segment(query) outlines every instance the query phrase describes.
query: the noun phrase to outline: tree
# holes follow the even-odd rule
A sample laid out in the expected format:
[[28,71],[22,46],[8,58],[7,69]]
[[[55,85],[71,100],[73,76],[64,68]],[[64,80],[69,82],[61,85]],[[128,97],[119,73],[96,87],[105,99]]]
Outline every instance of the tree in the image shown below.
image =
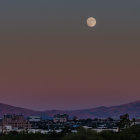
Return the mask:
[[130,123],[129,116],[128,114],[123,114],[125,115],[121,115],[120,118],[120,122],[118,123],[119,131],[119,133],[121,129],[128,128],[130,127]]

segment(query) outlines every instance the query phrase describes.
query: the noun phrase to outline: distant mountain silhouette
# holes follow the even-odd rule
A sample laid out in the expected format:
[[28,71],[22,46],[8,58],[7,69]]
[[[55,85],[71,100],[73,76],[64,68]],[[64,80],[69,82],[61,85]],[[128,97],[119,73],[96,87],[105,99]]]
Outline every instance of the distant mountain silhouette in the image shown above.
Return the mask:
[[73,110],[52,110],[40,111],[36,111],[24,108],[16,107],[9,105],[5,105],[7,104],[0,103],[0,117],[3,117],[3,115],[8,114],[21,114],[25,116],[26,117],[34,115],[45,117],[54,117],[52,116],[59,113],[61,114],[65,113],[69,115],[70,117],[77,116],[77,117],[82,119],[89,118],[105,118],[110,117],[115,118],[119,118],[120,115],[127,113],[129,114],[131,118],[136,117],[134,118],[139,118],[140,116],[140,101],[130,103],[121,105],[108,107],[103,106],[89,109]]

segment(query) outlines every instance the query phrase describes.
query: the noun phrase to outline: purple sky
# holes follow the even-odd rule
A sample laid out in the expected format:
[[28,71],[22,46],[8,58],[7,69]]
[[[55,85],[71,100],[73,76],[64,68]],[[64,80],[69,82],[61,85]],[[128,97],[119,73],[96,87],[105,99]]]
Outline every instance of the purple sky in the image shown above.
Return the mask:
[[[115,1],[109,0],[104,1],[98,0],[82,0],[78,1],[72,0],[68,1],[64,0],[53,0],[41,1],[35,0],[31,1],[27,0],[21,1],[12,1],[8,0],[0,2],[0,102],[18,106],[41,110],[46,109],[74,109],[89,108],[102,105],[109,106],[128,102],[138,100],[140,99],[140,54],[139,56],[140,48],[140,7],[140,1],[136,0],[119,0]],[[86,19],[91,16],[95,17],[97,21],[96,27],[90,29],[86,24]]]

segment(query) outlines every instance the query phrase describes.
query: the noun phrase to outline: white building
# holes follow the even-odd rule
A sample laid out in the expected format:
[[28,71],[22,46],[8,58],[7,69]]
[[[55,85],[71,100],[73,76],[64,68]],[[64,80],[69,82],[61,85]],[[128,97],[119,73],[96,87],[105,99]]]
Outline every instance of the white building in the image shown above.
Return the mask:
[[57,122],[64,123],[68,121],[68,115],[66,114],[60,115],[62,114],[56,114],[58,115],[54,115],[53,120],[54,123],[59,123]]
[[30,116],[28,119],[29,122],[37,122],[41,121],[41,117],[37,116]]

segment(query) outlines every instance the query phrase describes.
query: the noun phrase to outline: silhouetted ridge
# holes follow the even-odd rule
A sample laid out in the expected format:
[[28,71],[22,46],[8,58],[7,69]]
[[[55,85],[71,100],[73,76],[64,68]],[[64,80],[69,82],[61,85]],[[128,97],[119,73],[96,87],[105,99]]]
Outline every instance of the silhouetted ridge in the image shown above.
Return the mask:
[[135,101],[137,102],[132,102],[127,104],[123,104],[121,105],[108,107],[102,106],[94,108],[89,109],[73,110],[52,110],[40,111],[36,111],[29,109],[18,107],[13,106],[1,103],[0,104],[0,117],[1,117],[6,114],[21,114],[25,116],[25,117],[30,116],[36,115],[40,116],[53,117],[53,115],[58,114],[62,114],[66,113],[67,114],[71,117],[76,116],[79,118],[106,118],[108,117],[119,118],[120,115],[127,113],[129,114],[131,118],[136,117],[134,118],[139,118],[140,116],[140,101]]

